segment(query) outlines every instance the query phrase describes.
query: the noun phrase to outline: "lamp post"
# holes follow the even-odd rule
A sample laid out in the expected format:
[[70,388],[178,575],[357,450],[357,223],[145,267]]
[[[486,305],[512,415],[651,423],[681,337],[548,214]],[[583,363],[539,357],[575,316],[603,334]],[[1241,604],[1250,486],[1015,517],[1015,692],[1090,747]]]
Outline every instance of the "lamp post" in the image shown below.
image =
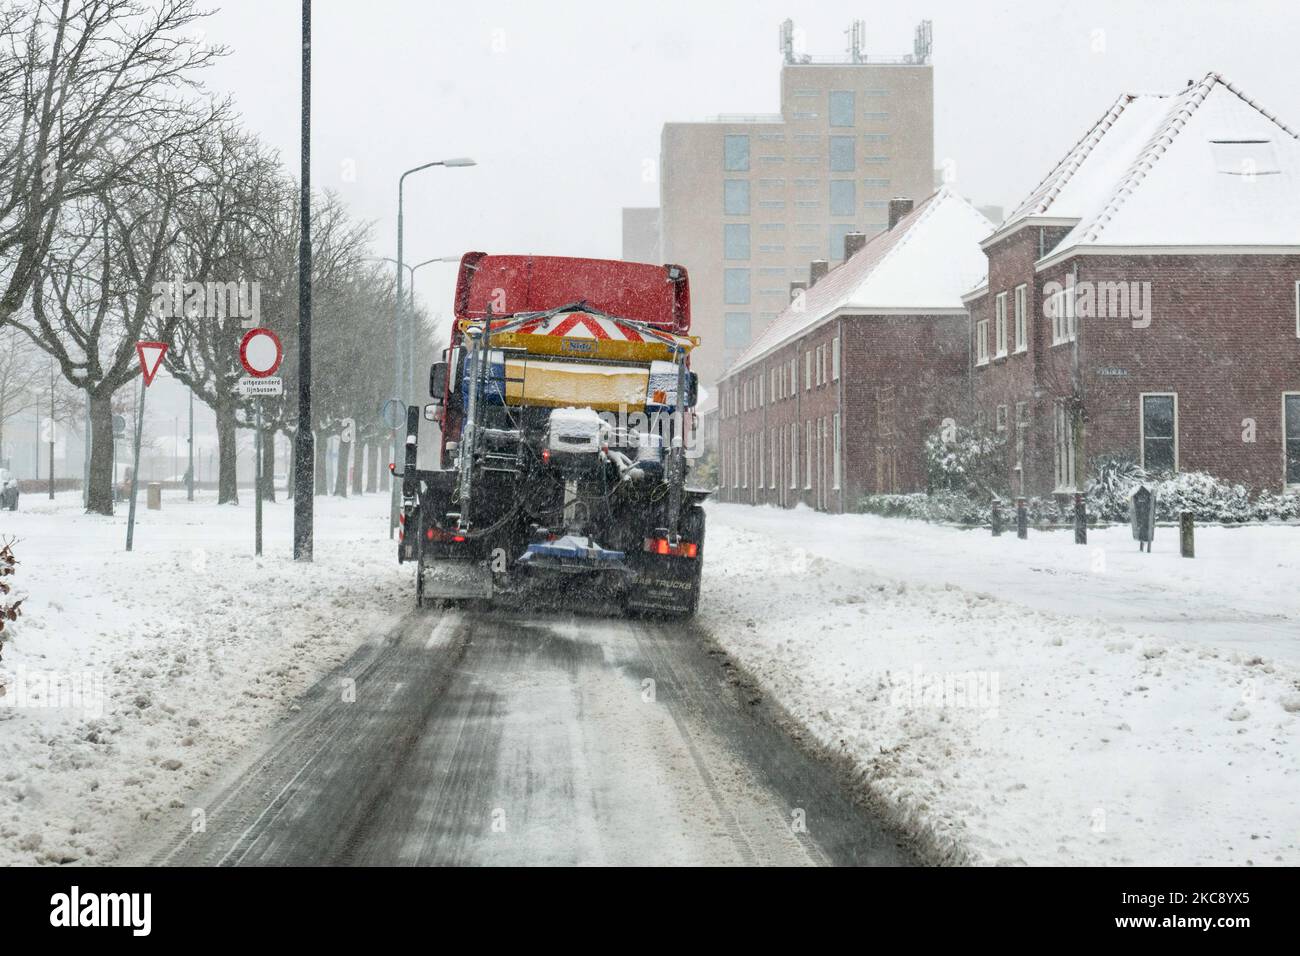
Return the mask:
[[311,269],[310,148],[311,0],[302,0],[301,51],[301,109],[300,128],[301,150],[300,180],[299,305],[298,412],[294,454],[295,484],[293,546],[293,560],[311,561],[313,556],[314,530],[314,449],[311,389]]
[[[403,354],[403,267],[404,199],[404,183],[406,178],[414,173],[437,166],[450,167],[464,167],[477,165],[473,159],[460,157],[425,163],[407,170],[399,178],[399,194],[397,236],[397,281],[395,302],[394,375],[394,397],[402,401],[405,380]],[[393,481],[391,490],[390,513],[390,540],[397,526],[400,496],[398,483]],[[393,462],[402,460],[403,437],[399,428],[395,433],[393,455]],[[410,351],[409,341],[406,350]]]

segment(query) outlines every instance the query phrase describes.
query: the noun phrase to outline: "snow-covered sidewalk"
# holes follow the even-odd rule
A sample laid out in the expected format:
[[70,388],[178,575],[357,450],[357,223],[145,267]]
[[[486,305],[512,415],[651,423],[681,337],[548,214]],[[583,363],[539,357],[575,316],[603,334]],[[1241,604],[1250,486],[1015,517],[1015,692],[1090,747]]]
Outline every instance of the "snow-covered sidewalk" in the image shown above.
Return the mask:
[[1175,531],[1158,529],[1155,554],[1139,554],[1126,527],[1091,533],[1088,547],[1074,545],[1071,533],[1032,532],[1028,541],[901,520],[710,504],[702,622],[822,744],[854,762],[875,803],[930,836],[935,857],[984,863],[1077,864],[1298,864],[1300,856],[1300,527],[1199,528],[1196,560],[1179,558]]
[[15,639],[5,645],[0,668],[9,685],[0,701],[0,863],[113,863],[123,854],[135,828],[167,806],[176,806],[294,704],[296,697],[362,642],[380,637],[413,604],[409,576],[400,569],[386,529],[388,495],[316,499],[315,562],[296,566],[291,559],[292,502],[265,506],[264,557],[253,558],[253,507],[246,488],[241,507],[217,506],[210,495],[187,503],[182,492],[167,492],[161,511],[138,510],[133,553],[124,552],[126,508],[112,518],[83,515],[78,494],[60,495],[53,501],[24,495],[20,512],[0,512],[0,537],[16,537],[17,574],[8,580],[28,595]]

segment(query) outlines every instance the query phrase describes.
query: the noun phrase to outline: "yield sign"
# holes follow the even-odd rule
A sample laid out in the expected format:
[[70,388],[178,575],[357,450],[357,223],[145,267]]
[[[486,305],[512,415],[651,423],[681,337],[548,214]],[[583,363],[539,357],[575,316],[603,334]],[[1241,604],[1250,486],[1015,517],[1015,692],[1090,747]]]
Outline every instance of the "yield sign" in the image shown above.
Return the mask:
[[164,342],[142,341],[136,343],[136,349],[144,380],[145,387],[151,385],[168,347]]

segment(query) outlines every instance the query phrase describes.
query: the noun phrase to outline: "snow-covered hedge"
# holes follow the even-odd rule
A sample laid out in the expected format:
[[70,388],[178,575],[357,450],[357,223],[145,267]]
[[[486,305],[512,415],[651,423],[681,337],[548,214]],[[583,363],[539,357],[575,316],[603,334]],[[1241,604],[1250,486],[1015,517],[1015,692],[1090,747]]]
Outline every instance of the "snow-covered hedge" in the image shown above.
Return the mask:
[[947,492],[962,493],[976,498],[1000,492],[1005,481],[1005,438],[984,428],[950,425],[931,434],[927,439],[924,447],[928,486],[936,493]]
[[[1197,522],[1239,523],[1249,521],[1300,520],[1300,493],[1260,492],[1252,497],[1244,486],[1229,484],[1204,473],[1186,472],[1161,479],[1151,479],[1141,468],[1130,463],[1105,462],[1089,484],[1087,508],[1090,521],[1128,522],[1129,495],[1140,481],[1155,490],[1158,521],[1176,521],[1183,511],[1190,511]],[[922,493],[865,496],[858,503],[857,511],[889,517],[903,517],[934,522],[985,525],[991,521],[991,503],[959,492],[945,490],[929,495]],[[1035,525],[1072,522],[1072,505],[1067,496],[1027,499],[1029,523]],[[1005,526],[1014,526],[1014,500],[1004,499],[1002,505]]]

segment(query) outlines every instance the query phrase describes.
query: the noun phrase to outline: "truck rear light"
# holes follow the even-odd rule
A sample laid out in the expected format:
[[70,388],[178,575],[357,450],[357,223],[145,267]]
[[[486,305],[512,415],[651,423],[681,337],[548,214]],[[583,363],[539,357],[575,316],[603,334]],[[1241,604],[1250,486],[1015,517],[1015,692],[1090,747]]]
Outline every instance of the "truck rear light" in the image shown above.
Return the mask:
[[698,556],[698,543],[694,542],[681,541],[674,547],[667,538],[646,538],[644,542],[644,549],[648,552],[660,555],[693,558]]
[[549,463],[551,454],[549,449],[543,449],[541,455],[543,463]]
[[431,528],[426,530],[426,540],[433,540],[434,534],[433,529]]

